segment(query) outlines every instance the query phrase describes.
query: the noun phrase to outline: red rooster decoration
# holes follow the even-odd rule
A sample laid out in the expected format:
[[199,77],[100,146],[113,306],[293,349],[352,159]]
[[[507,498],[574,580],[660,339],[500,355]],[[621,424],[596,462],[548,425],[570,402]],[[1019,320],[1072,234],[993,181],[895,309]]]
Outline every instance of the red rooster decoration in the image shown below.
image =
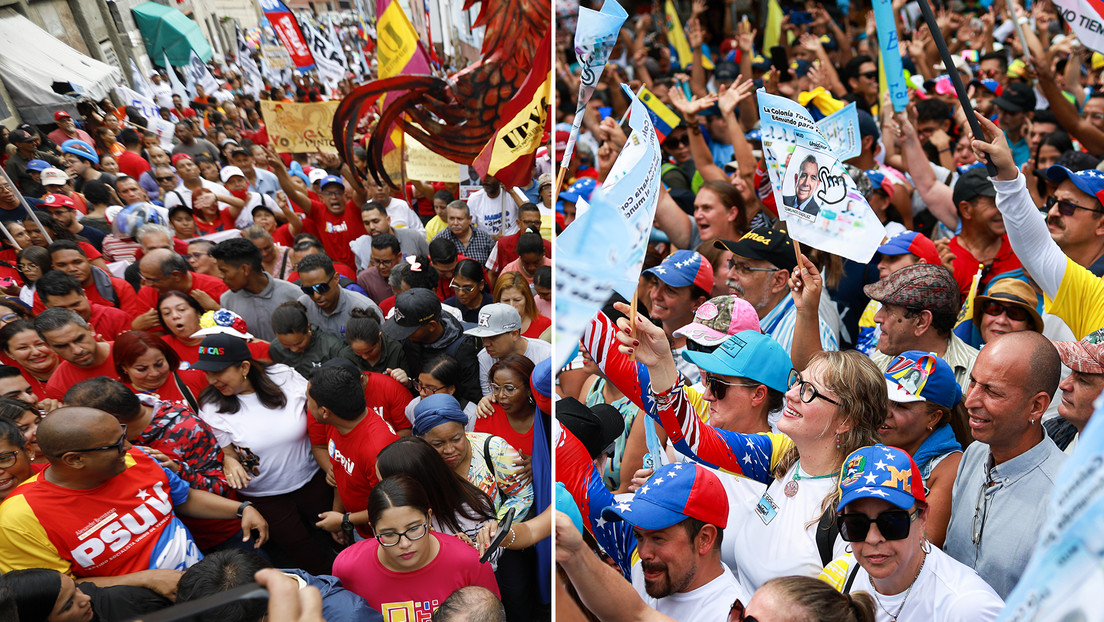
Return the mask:
[[[552,54],[552,50],[536,50],[551,21],[551,0],[482,0],[479,15],[473,26],[486,26],[480,60],[445,79],[427,75],[400,75],[369,82],[356,88],[342,100],[333,118],[333,134],[338,151],[344,161],[351,162],[357,124],[383,94],[406,91],[385,107],[367,143],[367,166],[371,177],[397,187],[384,170],[382,159],[386,137],[395,125],[429,149],[455,162],[470,164],[494,134],[499,120],[499,109],[520,88],[537,53]],[[475,4],[476,0],[466,0],[463,8],[467,10]]]

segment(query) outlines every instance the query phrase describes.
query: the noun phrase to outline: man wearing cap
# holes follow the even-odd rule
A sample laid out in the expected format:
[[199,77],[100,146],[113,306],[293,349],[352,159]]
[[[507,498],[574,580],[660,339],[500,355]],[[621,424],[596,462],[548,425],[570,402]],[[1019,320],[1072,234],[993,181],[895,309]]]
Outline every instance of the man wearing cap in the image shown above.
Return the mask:
[[220,173],[220,178],[230,195],[244,202],[244,205],[236,216],[235,223],[236,228],[244,230],[254,224],[253,214],[256,209],[263,207],[274,215],[278,212],[282,212],[275,199],[270,195],[250,190],[250,183],[246,178],[244,170],[234,164],[221,168]]
[[[163,79],[161,75],[158,71],[154,71],[150,76],[150,86],[155,103],[162,108],[171,109],[173,102],[173,98],[172,87],[167,79]],[[169,71],[173,71],[170,67],[165,69]]]
[[77,139],[89,144],[93,144],[93,139],[88,133],[81,129],[77,128],[75,123],[70,114],[64,110],[59,110],[54,113],[54,118],[57,129],[50,132],[47,136],[55,145],[59,145],[68,140],[73,139]]
[[[578,506],[586,524],[606,553],[610,555],[647,605],[680,622],[726,620],[733,599],[746,600],[748,594],[721,559],[723,532],[728,525],[729,509],[728,496],[717,475],[701,465],[689,463],[668,464],[658,468],[651,479],[628,500],[617,500],[602,484],[594,463],[581,442],[566,426],[559,426],[558,438],[553,442],[557,449],[557,480],[565,485]],[[578,540],[570,539],[556,555],[579,590],[602,590],[600,583],[592,583],[602,562]]]
[[[343,179],[337,176],[327,175],[320,180],[319,202],[292,182],[285,172],[284,178],[280,176],[281,186],[291,201],[300,207],[307,215],[302,221],[304,232],[312,234],[321,241],[327,254],[335,261],[350,266],[356,266],[356,257],[350,245],[357,239],[367,234],[359,211],[352,200],[347,200],[347,193]],[[274,154],[269,159],[270,164],[274,158],[279,160]],[[276,169],[279,173],[282,160]]]
[[875,350],[869,353],[870,359],[884,372],[894,357],[906,351],[915,350],[933,353],[947,361],[954,368],[955,377],[964,392],[968,387],[969,375],[979,352],[952,333],[961,307],[958,286],[950,272],[941,265],[919,263],[899,269],[875,283],[865,285],[863,291],[870,298],[883,304],[873,317],[881,332]]
[[318,426],[309,426],[313,445],[326,447],[337,494],[334,500],[334,510],[321,513],[317,526],[330,532],[339,541],[351,538],[354,527],[364,539],[372,536],[367,508],[369,495],[378,481],[376,459],[380,451],[398,438],[391,426],[373,410],[368,408],[359,371],[330,360],[313,374],[307,388],[307,408]]
[[15,152],[9,156],[5,169],[8,176],[17,187],[23,195],[40,196],[45,193],[43,188],[32,180],[27,170],[28,163],[34,159],[44,160],[54,167],[63,168],[63,162],[49,153],[37,149],[37,137],[33,136],[23,129],[17,129],[10,132],[8,142],[15,146]]
[[[1050,235],[1065,255],[1097,276],[1104,276],[1104,210],[1095,194],[1104,189],[1104,178],[1091,173],[1065,173],[1062,168],[1051,167],[1045,173],[1048,180],[1059,185],[1052,198],[1040,209],[1046,209],[1046,222]],[[1079,205],[1089,209],[1077,209],[1070,205]],[[1075,191],[1080,191],[1088,196],[1081,195]]]
[[459,254],[485,265],[497,242],[486,232],[472,225],[472,217],[467,203],[461,200],[457,200],[450,203],[446,208],[446,216],[447,228],[441,231],[434,239],[446,239],[454,244]]
[[193,207],[193,193],[201,188],[211,191],[219,202],[220,209],[230,206],[224,201],[231,194],[223,185],[208,180],[202,177],[199,167],[188,154],[175,154],[171,160],[176,169],[176,175],[180,178],[180,183],[168,191],[163,193],[164,206],[167,210],[181,204],[189,208]]
[[948,247],[955,256],[953,263],[953,274],[958,284],[961,296],[964,300],[968,294],[979,265],[985,265],[978,288],[983,291],[993,276],[1022,268],[1021,262],[1013,251],[1006,232],[1003,218],[995,203],[996,191],[984,167],[974,167],[962,174],[955,184],[952,194],[961,225],[960,233],[950,240]]
[[[42,172],[51,168],[48,162],[38,159],[31,159],[27,165],[27,172],[31,179],[32,184],[29,187],[36,188],[35,183],[38,187],[42,187],[41,176]],[[35,198],[41,198],[42,194],[30,194]],[[33,193],[37,193],[37,190],[32,190]],[[42,189],[45,193],[45,188]]]
[[973,569],[1003,598],[1007,598],[1027,564],[1039,534],[1046,524],[1048,504],[1040,501],[1050,498],[1056,477],[1066,457],[1044,433],[1041,419],[1059,383],[1061,365],[1057,350],[1045,337],[1032,331],[1022,331],[1002,336],[984,348],[971,372],[971,382],[964,398],[974,441],[963,454],[953,489],[952,510],[943,551]]
[[143,146],[142,138],[136,130],[128,127],[119,133],[118,140],[126,150],[116,158],[121,173],[137,179],[145,172],[151,170],[151,165],[141,155]]
[[1032,156],[1024,132],[1028,126],[1036,106],[1036,99],[1034,88],[1029,84],[1017,81],[1005,85],[1001,95],[994,99],[994,104],[997,109],[999,126],[1004,133],[1015,162],[1017,166],[1022,166]]
[[219,161],[220,152],[211,142],[203,138],[196,138],[193,121],[185,119],[177,123],[174,134],[179,143],[173,149],[172,155],[185,154],[193,159],[200,155],[206,155],[215,161]]
[[274,198],[276,193],[280,188],[279,180],[272,172],[256,167],[253,155],[250,150],[237,145],[230,153],[230,164],[240,169],[248,183],[248,187],[251,191]]
[[89,181],[99,181],[114,187],[116,180],[115,176],[98,170],[100,159],[92,145],[78,140],[70,140],[65,142],[60,146],[67,164],[70,177],[73,183],[73,189],[77,192],[82,192],[85,183]]
[[1077,441],[1094,412],[1094,402],[1104,387],[1104,331],[1097,331],[1080,341],[1057,341],[1052,343],[1058,351],[1062,364],[1072,370],[1057,386],[1062,391],[1057,411],[1060,416],[1043,423],[1048,435],[1069,456],[1076,447]]
[[484,347],[478,352],[480,386],[484,396],[492,395],[488,377],[491,366],[500,359],[513,354],[524,356],[537,364],[551,356],[551,344],[542,340],[523,337],[521,333],[521,318],[517,310],[510,305],[502,303],[494,303],[483,306],[479,313],[477,326],[465,331],[466,335],[481,338]]
[[51,193],[44,196],[40,207],[44,207],[54,219],[56,224],[74,234],[82,236],[98,250],[102,250],[102,244],[106,234],[98,229],[86,227],[76,218],[76,208],[73,198],[63,194],[55,194]]
[[45,398],[61,400],[68,388],[83,380],[98,376],[116,377],[112,354],[112,343],[98,342],[87,322],[71,309],[55,308],[45,310],[35,318],[35,329],[46,344],[63,359],[51,376],[45,388]]
[[286,302],[297,300],[302,294],[301,290],[290,283],[275,278],[263,270],[261,252],[252,241],[241,238],[233,238],[219,243],[210,249],[210,256],[215,261],[223,282],[229,291],[223,293],[219,300],[221,307],[235,312],[245,320],[252,334],[265,341],[272,341],[276,337],[271,327],[271,317],[276,308]]
[[477,338],[465,335],[463,326],[451,314],[442,312],[442,304],[435,292],[422,288],[414,288],[398,294],[395,298],[394,313],[381,326],[383,333],[389,337],[402,343],[407,358],[407,367],[402,370],[392,370],[392,376],[404,384],[410,385],[410,378],[416,378],[423,370],[426,363],[441,354],[447,354],[462,363],[462,376],[457,385],[456,395],[472,402],[478,402],[482,397],[478,366],[469,363],[477,359],[479,346]]
[[[783,226],[774,228],[763,227],[751,230],[738,241],[716,240],[715,245],[732,252],[733,256],[730,270],[732,292],[752,304],[756,311],[764,333],[771,335],[790,354],[797,314],[788,286],[789,275],[797,264],[791,240]],[[839,350],[838,331],[827,320],[826,305],[835,306],[829,299],[822,297],[819,325],[820,345],[823,350]],[[838,311],[835,315],[838,326]]]
[[[660,322],[665,333],[671,340],[676,352],[681,352],[686,346],[686,339],[675,335],[676,330],[692,322],[697,308],[709,299],[714,285],[714,271],[707,259],[696,251],[680,250],[668,257],[658,266],[645,270],[642,274],[650,282],[651,320]],[[697,370],[688,364],[679,368],[692,382],[697,382]]]

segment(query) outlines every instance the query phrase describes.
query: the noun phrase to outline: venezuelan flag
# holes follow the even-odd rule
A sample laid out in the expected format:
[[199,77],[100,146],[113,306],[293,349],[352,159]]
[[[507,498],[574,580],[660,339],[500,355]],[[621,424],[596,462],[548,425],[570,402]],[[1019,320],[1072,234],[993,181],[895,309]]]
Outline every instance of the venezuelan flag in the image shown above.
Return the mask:
[[651,92],[645,87],[641,87],[638,96],[641,101],[646,107],[656,130],[660,143],[664,141],[668,134],[678,126],[681,121],[680,117],[660,100],[655,94]]
[[978,290],[979,282],[984,269],[984,264],[979,264],[978,269],[972,280],[971,285],[966,298],[963,304],[955,324],[954,334],[968,344],[975,344],[980,343],[980,335],[975,335],[976,331],[973,319],[975,308],[974,301]]
[[[666,0],[664,10],[667,22],[668,38],[676,50],[679,64],[683,70],[687,71],[692,62],[692,53],[686,36],[672,0]],[[711,70],[715,67],[710,58],[703,54],[702,59],[702,67],[707,70]]]

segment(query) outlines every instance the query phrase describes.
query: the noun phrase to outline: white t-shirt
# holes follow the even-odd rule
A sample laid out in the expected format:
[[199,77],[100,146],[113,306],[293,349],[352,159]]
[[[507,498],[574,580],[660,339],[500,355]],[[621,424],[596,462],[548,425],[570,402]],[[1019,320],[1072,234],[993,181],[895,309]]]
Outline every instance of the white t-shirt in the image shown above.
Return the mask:
[[906,598],[907,590],[892,596],[876,594],[866,571],[860,567],[850,588],[851,592],[864,591],[876,598],[880,606],[875,609],[877,622],[891,622],[892,618],[885,611],[895,613],[901,609],[897,622],[981,622],[995,620],[1004,606],[1004,602],[996,593],[974,570],[952,558],[933,545],[921,571]]
[[248,200],[236,219],[235,224],[236,228],[244,230],[254,224],[253,215],[253,209],[262,205],[268,208],[275,214],[282,214],[280,207],[273,198],[257,192],[248,192]]
[[[753,592],[769,579],[794,575],[817,577],[824,567],[816,544],[815,533],[823,511],[823,501],[838,487],[836,478],[808,479],[802,471],[796,495],[788,498],[784,492],[785,485],[792,480],[797,469],[796,465],[787,472],[785,479],[772,481],[768,489],[761,490],[757,502],[733,507],[738,512],[731,514],[723,543],[723,558],[736,560],[737,578],[748,591]],[[845,555],[846,543],[838,535],[833,546],[832,559]]]
[[386,207],[387,214],[390,218],[392,227],[396,229],[407,228],[418,231],[424,236],[425,232],[424,226],[417,214],[406,201],[392,197]]
[[[551,356],[551,344],[540,339],[526,338],[527,342],[527,346],[524,356],[536,364],[540,363]],[[493,359],[487,352],[485,348],[479,351],[477,356],[479,363],[480,384],[484,396],[490,395],[490,383],[488,377],[488,373],[492,365],[499,359]]]
[[[503,185],[497,197],[493,198],[488,197],[485,191],[481,189],[472,194],[467,201],[472,220],[475,225],[489,235],[512,235],[520,230],[517,224],[518,206],[514,199],[507,195],[508,189]],[[523,203],[527,199],[519,198]]]
[[311,479],[319,468],[312,456],[307,431],[306,393],[307,380],[292,368],[281,363],[269,367],[269,377],[284,393],[287,402],[283,408],[272,410],[261,404],[256,394],[237,395],[241,405],[237,413],[218,413],[215,404],[206,404],[200,408],[199,417],[210,426],[220,446],[225,447],[232,443],[250,449],[260,459],[259,472],[242,492],[251,496],[272,496],[298,490]]
[[751,594],[739,584],[727,566],[722,563],[723,571],[717,578],[698,588],[688,592],[676,593],[660,599],[653,598],[645,592],[642,564],[638,562],[631,567],[632,585],[647,605],[663,614],[681,622],[723,622],[727,619],[733,602],[738,599],[745,605],[749,602]]

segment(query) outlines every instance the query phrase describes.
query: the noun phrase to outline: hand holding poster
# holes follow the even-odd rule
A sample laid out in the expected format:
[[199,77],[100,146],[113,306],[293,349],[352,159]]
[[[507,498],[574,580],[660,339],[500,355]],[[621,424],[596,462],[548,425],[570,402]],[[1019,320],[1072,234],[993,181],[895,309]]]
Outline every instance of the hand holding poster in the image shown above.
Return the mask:
[[332,128],[334,114],[340,102],[334,101],[311,103],[289,103],[266,101],[261,101],[261,110],[273,148],[280,153],[313,153],[317,151],[332,153],[337,151],[333,141]]
[[863,263],[868,263],[885,236],[885,229],[838,159],[833,154],[833,148],[803,107],[789,99],[768,94],[761,88],[757,93],[760,111],[763,153],[780,217],[787,222],[787,230],[791,238],[807,245]]

